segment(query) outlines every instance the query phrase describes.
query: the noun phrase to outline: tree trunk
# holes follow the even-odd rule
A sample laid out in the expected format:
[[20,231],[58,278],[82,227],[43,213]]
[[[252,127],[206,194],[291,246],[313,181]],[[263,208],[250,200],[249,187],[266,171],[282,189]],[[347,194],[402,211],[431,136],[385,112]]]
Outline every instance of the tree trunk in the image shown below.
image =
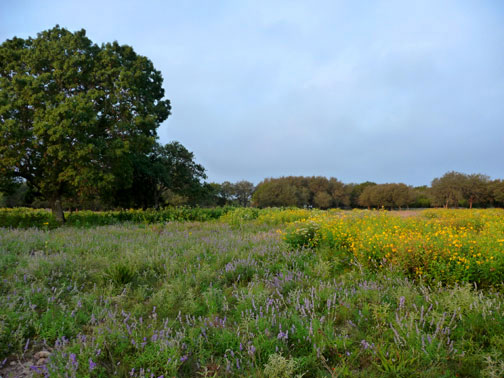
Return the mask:
[[472,209],[473,204],[473,200],[471,199],[469,199],[469,208]]
[[61,202],[62,201],[58,198],[52,201],[51,200],[51,204],[52,214],[55,216],[56,220],[60,223],[65,223],[65,218]]

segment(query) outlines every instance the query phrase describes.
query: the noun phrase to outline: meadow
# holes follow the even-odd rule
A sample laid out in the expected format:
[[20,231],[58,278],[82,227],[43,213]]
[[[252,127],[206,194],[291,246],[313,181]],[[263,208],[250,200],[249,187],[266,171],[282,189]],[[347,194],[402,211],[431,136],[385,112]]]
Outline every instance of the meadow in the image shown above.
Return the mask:
[[[0,229],[0,376],[19,374],[58,377],[209,377],[220,376],[287,377],[499,377],[504,375],[504,300],[501,287],[504,280],[504,211],[499,209],[477,210],[426,210],[406,217],[400,212],[238,208],[213,211],[211,216],[199,209],[197,218],[188,210],[176,219],[148,216],[139,211],[127,219],[119,219],[122,215],[83,213],[68,226],[58,227],[47,213],[36,213],[37,227],[28,228],[32,210],[2,211],[10,217]],[[47,351],[51,355],[40,362],[40,351]]]

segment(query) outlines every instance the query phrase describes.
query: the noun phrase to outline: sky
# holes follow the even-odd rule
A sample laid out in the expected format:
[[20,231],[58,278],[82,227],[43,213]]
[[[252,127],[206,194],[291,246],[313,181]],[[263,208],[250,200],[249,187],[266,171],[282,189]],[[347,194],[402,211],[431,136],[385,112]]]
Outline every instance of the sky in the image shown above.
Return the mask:
[[158,129],[159,141],[164,144],[176,139],[195,154],[196,161],[206,168],[209,182],[249,180],[256,184],[265,178],[293,175],[335,177],[344,182],[402,182],[412,185],[428,185],[432,179],[452,170],[467,173],[484,173],[493,178],[504,178],[504,4],[501,0],[337,1],[284,1],[266,0],[216,1],[44,0],[0,0],[0,43],[14,36],[29,37],[58,24],[72,31],[86,29],[88,37],[96,43],[116,41],[132,46],[137,53],[148,57],[162,74],[166,96],[172,103],[172,114]]

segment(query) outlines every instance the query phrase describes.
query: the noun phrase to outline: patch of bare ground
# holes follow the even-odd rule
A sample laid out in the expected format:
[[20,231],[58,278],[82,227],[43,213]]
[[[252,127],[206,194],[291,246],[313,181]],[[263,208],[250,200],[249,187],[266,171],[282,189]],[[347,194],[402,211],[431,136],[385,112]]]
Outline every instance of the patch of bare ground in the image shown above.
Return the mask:
[[390,211],[391,214],[397,216],[399,216],[405,218],[414,216],[418,216],[421,214],[421,210],[411,210],[407,209],[409,210],[394,210]]
[[39,376],[41,376],[36,374],[42,372],[48,361],[50,355],[49,351],[43,350],[33,354],[25,354],[22,359],[7,359],[4,361],[0,361],[0,378],[25,378]]

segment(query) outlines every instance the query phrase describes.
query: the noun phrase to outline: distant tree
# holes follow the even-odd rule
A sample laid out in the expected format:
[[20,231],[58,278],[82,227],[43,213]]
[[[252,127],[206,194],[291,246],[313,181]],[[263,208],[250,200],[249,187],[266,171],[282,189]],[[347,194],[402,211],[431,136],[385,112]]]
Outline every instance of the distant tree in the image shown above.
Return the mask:
[[204,194],[199,204],[218,206],[231,205],[249,206],[250,204],[251,198],[255,188],[252,183],[244,180],[233,183],[226,181],[221,184],[217,183],[204,184]]
[[[326,177],[318,176],[314,176],[312,177],[306,178],[302,181],[305,181],[305,185],[302,185],[306,187],[307,187],[311,195],[312,205],[315,205],[313,201],[316,194],[320,192],[324,192],[328,193],[329,191],[329,181]],[[302,186],[298,184],[297,186]]]
[[322,209],[326,209],[332,206],[333,200],[332,196],[325,191],[321,191],[316,193],[315,194],[313,202],[315,207]]
[[9,207],[13,206],[12,203],[12,197],[16,196],[22,186],[26,186],[27,185],[17,178],[13,177],[13,175],[5,174],[0,175],[0,207],[5,207],[5,206]]
[[244,207],[249,206],[255,188],[254,184],[248,181],[243,180],[237,182],[233,184],[233,193],[235,198],[239,204],[239,205]]
[[226,203],[231,204],[234,202],[234,186],[231,182],[227,181],[224,181],[221,185],[220,191],[220,195],[225,199]]
[[482,174],[470,174],[465,176],[465,179],[462,188],[463,197],[467,200],[469,204],[469,208],[472,208],[474,203],[480,204],[484,204],[490,201],[490,177]]
[[328,208],[336,206],[348,206],[350,203],[349,195],[344,184],[334,178],[329,179],[319,176],[306,177],[298,176],[288,176],[290,177],[273,178],[265,180],[257,185],[253,198],[254,205],[259,207],[272,206],[287,206],[310,207]]
[[340,181],[335,178],[329,178],[329,191],[331,195],[333,201],[333,206],[338,207],[345,207],[350,205],[350,196],[347,191],[344,184]]
[[500,180],[498,179],[493,181],[492,181],[489,187],[489,188],[491,195],[492,200],[494,204],[500,206],[504,206],[504,180]]
[[459,201],[463,199],[463,189],[465,182],[465,175],[458,172],[452,171],[445,174],[440,178],[433,179],[431,186],[431,191],[434,205],[439,205],[447,208],[451,206],[458,206]]
[[134,156],[133,164],[134,168],[132,186],[125,188],[119,188],[113,194],[113,203],[125,207],[159,207],[165,200],[170,199],[173,204],[196,203],[203,194],[202,180],[206,178],[204,167],[194,161],[194,154],[186,149],[183,145],[176,141],[165,145],[155,144],[150,153],[145,155],[141,154]]
[[11,187],[6,192],[0,192],[2,199],[0,202],[0,207],[10,207],[27,206],[30,199],[29,186],[24,182],[16,183],[15,187]]
[[227,204],[227,200],[222,194],[222,187],[220,183],[211,182],[213,183],[207,183],[203,184],[203,195],[201,199],[201,204],[207,206],[223,206]]
[[394,206],[400,209],[403,207],[411,205],[414,201],[414,196],[412,188],[402,183],[398,183],[396,184],[391,184],[390,190],[392,191],[392,199]]
[[[348,195],[350,203],[350,207],[355,208],[362,206],[365,207],[369,207],[373,205],[363,205],[360,200],[360,196],[367,187],[377,185],[376,183],[367,181],[359,184],[348,184],[344,187]],[[365,201],[366,203],[369,201]]]
[[429,208],[431,205],[431,192],[430,187],[429,187],[425,185],[423,186],[414,187],[412,190],[413,201],[412,206],[418,208]]
[[298,192],[296,187],[288,182],[288,180],[276,179],[266,179],[259,183],[252,197],[252,202],[254,206],[261,207],[265,207],[298,206]]
[[366,207],[370,210],[372,206],[376,206],[373,197],[374,185],[372,186],[367,186],[363,189],[358,198],[358,202],[357,202],[359,206]]
[[389,183],[387,184],[382,184],[366,186],[359,198],[359,203],[361,206],[365,206],[369,208],[373,207],[394,209],[394,207],[400,209],[405,206],[409,206],[414,200],[412,188],[402,183]]
[[86,198],[100,195],[119,186],[128,187],[133,183],[135,157],[142,154],[149,154],[156,137],[156,128],[170,115],[170,102],[164,99],[163,80],[160,72],[154,69],[152,62],[145,57],[136,54],[132,48],[115,42],[98,46],[88,39],[84,30],[73,33],[58,26],[40,33],[35,38],[15,38],[6,41],[0,45],[0,175],[24,179],[33,190],[49,201],[55,216],[63,223],[64,217],[61,202],[64,196]]
[[380,185],[373,186],[371,190],[371,198],[373,203],[376,207],[383,208],[388,208],[392,209],[394,205],[393,192],[393,187],[389,184],[378,184]]

